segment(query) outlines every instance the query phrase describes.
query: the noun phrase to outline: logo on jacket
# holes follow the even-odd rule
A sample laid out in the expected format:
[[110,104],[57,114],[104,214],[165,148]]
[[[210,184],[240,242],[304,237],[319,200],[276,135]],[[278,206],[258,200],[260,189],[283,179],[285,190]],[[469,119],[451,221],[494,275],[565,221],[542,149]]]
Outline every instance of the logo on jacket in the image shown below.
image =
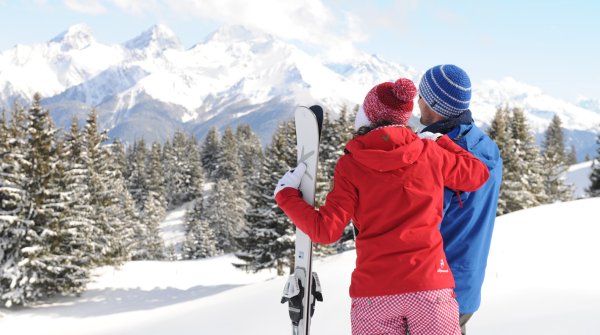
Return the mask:
[[438,266],[437,272],[440,273],[445,273],[449,272],[449,270],[446,265],[444,259],[440,259],[439,268]]

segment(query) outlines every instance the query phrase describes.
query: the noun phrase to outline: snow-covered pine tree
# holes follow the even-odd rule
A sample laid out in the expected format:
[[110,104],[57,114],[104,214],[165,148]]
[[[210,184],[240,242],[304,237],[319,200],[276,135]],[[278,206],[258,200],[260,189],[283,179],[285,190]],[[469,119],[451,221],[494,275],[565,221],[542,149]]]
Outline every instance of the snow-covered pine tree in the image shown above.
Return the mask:
[[146,174],[147,148],[144,139],[141,139],[134,142],[132,151],[129,154],[128,174],[127,187],[136,203],[136,208],[141,209],[146,199],[145,198],[147,194],[148,185],[146,183],[148,178]]
[[119,140],[113,140],[112,144],[103,145],[103,151],[109,161],[108,168],[106,175],[110,183],[110,195],[113,200],[111,205],[108,209],[109,213],[113,213],[114,227],[118,241],[115,245],[115,253],[117,263],[131,259],[131,254],[134,243],[135,230],[143,224],[140,220],[138,211],[134,200],[127,187],[127,181],[122,173],[122,166],[116,161],[123,158],[124,146]]
[[599,134],[596,142],[598,145],[596,157],[593,161],[592,167],[592,171],[590,175],[590,179],[591,183],[589,187],[586,190],[590,197],[600,197],[600,134]]
[[202,166],[199,143],[194,136],[189,136],[187,140],[187,153],[185,161],[185,175],[186,177],[184,202],[191,201],[202,197],[204,184],[204,170]]
[[183,132],[178,130],[174,134],[172,144],[169,150],[170,154],[168,158],[169,160],[168,165],[170,169],[169,174],[169,180],[167,181],[171,193],[169,195],[170,200],[169,207],[172,208],[179,206],[185,202],[186,200],[188,177],[186,172],[187,168],[188,155],[187,148],[188,150],[187,136]]
[[[242,230],[246,224],[244,215],[248,207],[244,187],[244,182],[240,165],[238,153],[238,145],[234,134],[231,128],[227,127],[224,132],[222,137],[219,142],[219,149],[215,158],[216,162],[216,167],[212,175],[215,181],[213,193],[209,199],[211,205],[207,207],[207,212],[213,215],[209,221],[215,230],[219,242],[218,246],[225,252],[229,252],[237,250],[237,246],[235,238]],[[221,207],[222,214],[214,217],[213,206],[217,208]]]
[[89,114],[87,119],[83,137],[85,141],[86,159],[86,167],[88,171],[88,187],[90,194],[90,204],[92,208],[92,219],[94,227],[90,241],[94,256],[93,265],[109,265],[118,264],[127,259],[131,233],[127,227],[128,223],[121,220],[123,216],[123,205],[120,201],[127,190],[125,182],[118,169],[114,167],[110,146],[103,145],[107,138],[105,132],[99,133],[97,126],[97,112],[93,109]]
[[[344,124],[339,120],[334,120],[331,113],[325,111],[324,115],[320,141],[316,188],[315,205],[317,208],[325,204],[327,195],[331,189],[333,178],[334,169],[338,160],[343,154],[343,147],[346,143],[342,143],[344,137],[342,133]],[[329,245],[315,244],[313,249],[314,255],[320,257],[335,254],[339,246],[335,243]]]
[[[354,132],[354,122],[359,106],[355,105],[351,110],[346,106],[341,109],[339,118],[337,120],[334,126],[339,132],[340,139],[338,151],[339,157],[344,154],[344,147],[353,136]],[[340,240],[334,245],[338,252],[355,248],[355,233],[353,224],[349,224],[345,229]]]
[[542,161],[543,165],[542,173],[545,191],[548,202],[565,201],[573,200],[574,186],[566,183],[566,173],[568,169],[567,159],[568,156],[565,150],[564,139],[562,128],[562,121],[558,115],[554,115],[552,120],[546,131],[544,139],[542,143],[543,157]]
[[503,163],[503,179],[498,202],[497,211],[497,215],[501,215],[510,212],[507,208],[508,204],[507,204],[510,188],[507,188],[506,184],[510,182],[507,179],[506,172],[513,163],[511,160],[512,148],[513,144],[511,140],[511,131],[509,126],[510,120],[510,110],[505,106],[501,107],[498,107],[489,128],[488,128],[487,132],[491,139],[498,145]]
[[503,182],[500,195],[506,203],[506,212],[510,212],[526,208],[534,207],[544,203],[548,200],[545,193],[542,172],[542,160],[537,146],[530,132],[523,110],[517,108],[513,108],[509,125],[511,132],[511,136],[509,142],[505,147],[507,151],[507,159],[504,163],[504,169]]
[[222,137],[220,140],[217,154],[215,158],[216,164],[216,168],[213,172],[212,175],[215,180],[229,180],[233,183],[238,183],[241,187],[242,183],[242,173],[241,166],[238,154],[238,143],[232,129],[228,126],[224,132]]
[[148,189],[143,207],[140,214],[142,222],[146,228],[146,233],[145,240],[140,243],[144,245],[143,252],[137,254],[137,259],[161,260],[165,258],[165,250],[164,243],[160,234],[159,224],[164,219],[166,212],[166,201],[164,193],[164,177],[162,169],[161,154],[161,147],[159,143],[155,142],[152,146],[149,159],[148,172],[148,181],[146,182]]
[[578,163],[577,156],[577,151],[575,145],[572,144],[569,151],[568,150],[567,159],[567,165],[569,165],[570,166]]
[[183,255],[185,259],[197,259],[211,257],[217,255],[217,249],[215,235],[207,220],[204,219],[203,201],[200,197],[194,201],[192,208],[186,212],[185,221],[186,219],[186,239],[183,245]]
[[250,185],[255,183],[260,174],[260,169],[262,165],[263,157],[263,153],[260,141],[257,135],[252,130],[249,125],[245,124],[243,125],[239,125],[236,130],[236,141],[238,145],[238,157],[242,173],[243,179],[244,190],[247,196],[247,201],[251,203],[251,198],[248,193]]
[[62,233],[61,223],[65,205],[63,200],[64,194],[64,169],[58,154],[55,136],[58,130],[54,128],[49,115],[49,111],[41,107],[41,98],[40,94],[35,94],[27,115],[29,120],[26,136],[27,146],[25,153],[26,166],[24,170],[27,181],[25,189],[31,199],[31,218],[33,223],[26,232],[24,242],[21,246],[22,257],[18,265],[24,277],[21,283],[22,297],[20,303],[27,304],[72,289],[76,290],[83,284],[76,282],[80,279],[85,282],[86,272],[81,268],[70,264],[73,255],[61,255]]
[[93,257],[93,253],[89,243],[94,226],[92,219],[93,210],[90,204],[90,195],[87,182],[88,177],[87,162],[87,152],[84,141],[79,129],[77,118],[73,118],[70,130],[64,137],[64,160],[66,163],[64,175],[65,175],[65,187],[69,197],[65,211],[64,224],[65,228],[71,232],[68,245],[77,256],[75,263],[83,267],[90,268]]
[[219,135],[218,131],[216,127],[212,127],[208,132],[203,142],[201,150],[201,159],[202,163],[207,179],[212,180],[214,179],[213,173],[217,168],[217,164],[216,159],[218,152],[220,148],[219,139]]
[[208,222],[215,233],[218,250],[226,253],[236,251],[238,248],[237,242],[235,238],[241,233],[246,224],[244,214],[247,206],[244,200],[237,195],[239,190],[236,189],[236,185],[225,179],[219,179],[214,183],[212,191],[208,197],[205,209],[205,218]]
[[51,176],[48,184],[47,199],[44,208],[49,215],[46,223],[55,233],[46,237],[45,242],[49,247],[49,254],[45,257],[51,265],[46,268],[55,287],[45,285],[46,295],[52,295],[56,293],[64,294],[81,293],[90,279],[89,262],[86,245],[81,243],[86,241],[89,226],[84,226],[78,221],[73,220],[73,208],[72,203],[76,201],[70,178],[71,167],[68,158],[67,146],[62,141],[56,141],[54,154],[50,156]]
[[26,300],[25,292],[27,281],[26,273],[21,266],[23,257],[22,249],[26,247],[25,234],[33,223],[31,219],[31,201],[26,190],[27,182],[25,171],[27,164],[25,158],[26,146],[26,131],[28,127],[28,120],[23,108],[16,103],[12,110],[12,116],[10,125],[7,124],[4,112],[0,124],[0,303],[7,307],[22,303]]
[[[285,275],[285,268],[294,269],[294,248],[295,232],[294,225],[276,205],[273,198],[273,191],[276,184],[283,173],[296,163],[295,140],[295,130],[293,122],[289,121],[280,123],[272,139],[271,143],[266,150],[259,178],[249,188],[253,202],[246,212],[247,225],[237,239],[239,250],[235,255],[243,262],[234,264],[236,267],[251,271],[258,271],[262,269],[273,268],[277,269],[278,275]],[[293,151],[289,148],[292,144]]]
[[175,201],[174,195],[176,192],[176,187],[173,176],[176,172],[176,160],[174,156],[173,148],[170,139],[164,142],[162,154],[163,172],[165,176],[165,191],[168,209],[173,209]]
[[115,165],[119,171],[119,172],[126,182],[127,184],[128,178],[128,162],[125,145],[119,138],[114,138],[112,145],[112,152],[113,160],[115,161]]

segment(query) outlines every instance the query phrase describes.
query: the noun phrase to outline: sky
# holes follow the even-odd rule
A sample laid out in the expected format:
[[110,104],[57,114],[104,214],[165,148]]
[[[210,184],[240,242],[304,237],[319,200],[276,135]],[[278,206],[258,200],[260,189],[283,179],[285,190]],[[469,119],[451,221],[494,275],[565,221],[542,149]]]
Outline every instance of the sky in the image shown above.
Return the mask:
[[90,27],[97,41],[107,44],[121,43],[135,37],[155,24],[164,24],[173,30],[186,48],[202,42],[213,31],[224,25],[239,24],[261,30],[302,46],[310,52],[329,60],[344,61],[360,50],[423,71],[434,65],[452,63],[466,70],[475,84],[487,79],[498,80],[508,77],[541,88],[545,93],[573,102],[579,97],[600,98],[600,68],[595,63],[600,57],[600,46],[598,42],[600,2],[580,0],[564,1],[553,0],[457,1],[425,0],[372,1],[350,0],[297,0],[291,1],[267,0],[0,0],[0,50],[6,50],[17,44],[32,44],[48,41],[72,25],[82,23]]

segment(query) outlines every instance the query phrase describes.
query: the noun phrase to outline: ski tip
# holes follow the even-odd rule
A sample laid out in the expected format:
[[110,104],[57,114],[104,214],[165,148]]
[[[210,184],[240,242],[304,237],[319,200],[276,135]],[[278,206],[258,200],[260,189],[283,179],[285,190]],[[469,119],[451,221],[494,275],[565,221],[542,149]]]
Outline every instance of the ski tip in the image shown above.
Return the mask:
[[308,108],[313,112],[313,114],[316,116],[319,128],[319,138],[321,133],[323,122],[324,116],[324,112],[323,108],[319,105],[313,105]]

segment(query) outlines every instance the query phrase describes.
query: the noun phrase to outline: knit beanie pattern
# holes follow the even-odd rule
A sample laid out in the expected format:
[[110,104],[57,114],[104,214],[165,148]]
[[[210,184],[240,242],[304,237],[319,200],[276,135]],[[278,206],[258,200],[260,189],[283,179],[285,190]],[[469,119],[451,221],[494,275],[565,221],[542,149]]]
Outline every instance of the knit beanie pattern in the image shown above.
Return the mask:
[[411,80],[406,78],[402,78],[392,82],[387,82],[377,85],[370,90],[364,99],[363,108],[366,118],[372,123],[382,120],[389,120],[396,124],[407,125],[409,119],[412,113],[414,105],[414,99],[417,93],[417,88]]
[[453,65],[438,65],[426,71],[421,80],[419,87],[419,94],[432,109],[437,113],[448,118],[456,118],[469,108],[471,96],[471,82],[466,72],[457,66]]

